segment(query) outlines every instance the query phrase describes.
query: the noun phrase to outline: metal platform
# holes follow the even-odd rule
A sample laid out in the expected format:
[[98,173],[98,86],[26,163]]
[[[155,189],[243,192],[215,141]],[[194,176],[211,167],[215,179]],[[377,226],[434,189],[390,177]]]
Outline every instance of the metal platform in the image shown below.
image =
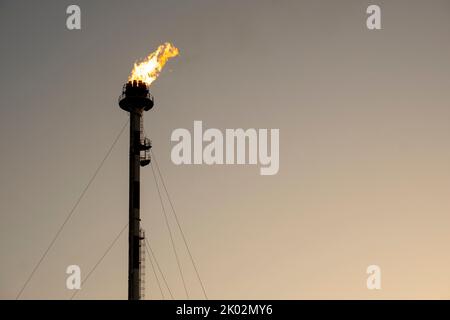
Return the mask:
[[118,102],[120,107],[124,110],[130,112],[137,110],[141,110],[148,111],[153,107],[154,103],[154,98],[149,92],[147,84],[141,81],[134,80],[126,83],[123,87],[122,93],[119,97]]

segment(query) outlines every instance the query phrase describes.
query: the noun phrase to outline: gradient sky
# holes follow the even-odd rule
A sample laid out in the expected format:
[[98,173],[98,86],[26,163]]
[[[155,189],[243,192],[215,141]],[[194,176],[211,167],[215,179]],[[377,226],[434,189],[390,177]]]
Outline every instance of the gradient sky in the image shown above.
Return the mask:
[[[117,98],[135,60],[142,58],[166,40],[178,46],[182,55],[170,61],[151,89],[156,101],[155,108],[145,114],[145,125],[203,280],[209,298],[328,299],[450,298],[450,58],[450,0],[398,0],[218,1],[204,0],[174,1],[34,1],[0,0],[1,92],[0,125],[0,299],[14,298],[82,191],[128,117],[117,105]],[[73,294],[65,288],[66,266],[78,263],[85,276],[128,220],[128,138],[124,134],[47,257],[22,295],[26,299],[68,299]],[[192,128],[194,120],[202,120],[206,128],[280,128],[280,172],[274,176],[260,176],[257,166],[175,166],[170,159],[170,133],[177,128]],[[142,169],[141,214],[149,240],[176,298],[185,298],[150,168]],[[125,299],[127,295],[127,238],[124,234],[76,297],[88,299]],[[178,234],[176,240],[191,297],[202,298],[201,290]],[[82,31],[68,31],[65,26],[67,5],[77,3],[82,9]],[[365,25],[367,5],[378,4],[382,10],[382,31],[368,31]],[[382,269],[382,291],[366,290],[366,268],[375,263]],[[147,263],[147,298],[161,298]]]

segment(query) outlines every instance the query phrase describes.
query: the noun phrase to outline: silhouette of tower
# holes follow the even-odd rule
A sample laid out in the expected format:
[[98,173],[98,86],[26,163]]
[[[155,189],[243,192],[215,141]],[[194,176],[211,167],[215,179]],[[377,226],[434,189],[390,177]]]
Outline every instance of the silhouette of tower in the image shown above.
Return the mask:
[[140,246],[142,238],[140,226],[140,167],[150,164],[150,155],[151,143],[149,139],[144,137],[143,128],[143,112],[151,109],[154,105],[154,101],[147,84],[141,81],[129,81],[124,85],[122,93],[119,98],[119,106],[124,110],[129,112],[130,120],[129,172],[129,237],[128,300],[138,300],[141,295],[141,284],[140,273],[142,269],[140,266],[141,260],[141,250]]

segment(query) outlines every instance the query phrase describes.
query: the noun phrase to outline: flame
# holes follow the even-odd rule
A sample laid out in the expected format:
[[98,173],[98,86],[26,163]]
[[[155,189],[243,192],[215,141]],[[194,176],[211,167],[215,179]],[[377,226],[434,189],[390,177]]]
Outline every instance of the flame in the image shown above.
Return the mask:
[[179,55],[179,49],[170,43],[166,42],[158,47],[156,51],[152,52],[149,56],[142,61],[137,63],[134,63],[134,67],[127,81],[140,80],[144,82],[149,86],[158,77],[162,70],[164,66],[169,59]]

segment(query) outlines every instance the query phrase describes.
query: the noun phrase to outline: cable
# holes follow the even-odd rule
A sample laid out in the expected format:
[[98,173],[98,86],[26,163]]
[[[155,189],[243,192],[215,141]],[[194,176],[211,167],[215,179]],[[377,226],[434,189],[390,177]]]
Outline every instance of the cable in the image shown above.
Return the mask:
[[187,298],[188,300],[189,298],[189,293],[188,293],[186,285],[181,266],[178,255],[176,249],[170,226],[168,220],[167,214],[164,207],[163,201],[155,172],[153,166],[154,165],[149,166],[151,167],[154,179],[161,205],[165,220],[166,225],[168,229],[171,242],[174,253],[178,267],[183,285]]
[[164,275],[162,272],[162,271],[154,253],[146,237],[145,242],[146,240],[146,248],[149,248],[151,254],[159,271],[164,282],[167,288],[172,300],[174,299],[173,295],[168,284]]
[[200,276],[195,262],[192,255],[188,244],[177,215],[172,201],[168,191],[165,184],[164,179],[161,172],[155,155],[154,154],[153,150],[151,150],[152,156],[162,183],[164,189],[171,207],[178,227],[185,245],[189,256],[200,284],[204,295],[206,299],[207,300],[208,300],[208,296],[207,296],[205,288]]
[[128,118],[126,122],[119,133],[116,137],[106,154],[95,171],[88,183],[85,187],[64,221],[41,257],[38,262],[35,266],[16,297],[16,300],[18,300],[30,281],[37,270],[47,255],[50,250],[53,246],[66,224],[70,219],[84,196],[87,191],[99,172],[105,162],[109,156],[117,142],[123,133],[128,124],[129,120]]
[[[107,249],[101,257],[87,275],[85,279],[82,281],[81,285],[83,286],[92,274],[100,264],[109,252],[125,230],[126,230],[129,224],[127,223],[121,230],[118,235],[114,238],[113,242],[109,245]],[[79,291],[80,290],[76,290],[70,299],[71,301]]]
[[146,246],[145,246],[148,257],[152,268],[153,273],[155,277],[157,283],[163,300],[165,299],[165,297],[162,289],[161,284],[158,277],[157,276],[155,268],[153,263],[152,260],[149,250],[147,247],[148,243],[146,237],[145,240]]
[[[149,149],[155,164],[164,189],[171,207],[174,216],[179,230],[188,253],[190,259],[196,274],[198,280],[201,286],[204,295],[206,300],[208,300],[208,297],[202,280],[201,279],[199,272],[193,257],[189,246],[183,231],[177,215],[172,201],[166,185],[155,155],[153,149]],[[144,129],[144,133],[145,135],[145,131]],[[153,171],[153,166],[152,169]]]

